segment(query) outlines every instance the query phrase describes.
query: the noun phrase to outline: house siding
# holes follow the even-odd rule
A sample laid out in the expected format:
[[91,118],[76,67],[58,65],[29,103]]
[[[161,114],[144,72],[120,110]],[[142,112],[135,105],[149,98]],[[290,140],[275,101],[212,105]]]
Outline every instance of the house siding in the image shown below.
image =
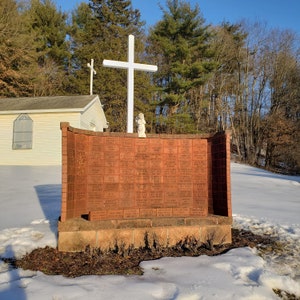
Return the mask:
[[103,110],[101,106],[100,101],[95,101],[94,103],[81,114],[80,127],[82,129],[97,131],[103,132],[104,127],[105,129],[106,122],[106,118],[104,114]]
[[53,113],[33,114],[35,113],[28,114],[33,121],[33,128],[32,149],[16,150],[12,150],[13,132],[13,127],[14,121],[18,116],[18,114],[5,115],[1,115],[0,120],[0,165],[61,165],[61,140],[60,121],[69,122],[73,126],[78,128],[81,124],[80,120],[81,116],[80,112],[73,113]]

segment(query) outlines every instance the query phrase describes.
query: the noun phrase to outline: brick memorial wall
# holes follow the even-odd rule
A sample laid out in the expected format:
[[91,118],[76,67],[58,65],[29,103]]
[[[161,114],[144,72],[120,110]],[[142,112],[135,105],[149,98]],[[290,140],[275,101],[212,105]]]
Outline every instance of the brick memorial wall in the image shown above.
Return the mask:
[[[112,230],[118,231],[122,235],[121,230],[131,230],[128,235],[134,235],[133,230],[140,228],[144,232],[150,228],[158,228],[167,227],[182,226],[182,230],[189,226],[198,226],[208,220],[208,224],[217,225],[223,222],[226,226],[231,224],[230,161],[229,140],[231,136],[227,133],[220,133],[213,135],[147,135],[147,138],[138,138],[136,134],[91,132],[70,127],[68,123],[61,123],[62,137],[62,199],[61,216],[59,226],[59,248],[66,250],[80,246],[66,246],[68,237],[72,238],[76,235],[82,242],[100,246],[104,239],[105,231]],[[168,241],[171,238],[168,230]],[[83,232],[89,232],[86,236]]]

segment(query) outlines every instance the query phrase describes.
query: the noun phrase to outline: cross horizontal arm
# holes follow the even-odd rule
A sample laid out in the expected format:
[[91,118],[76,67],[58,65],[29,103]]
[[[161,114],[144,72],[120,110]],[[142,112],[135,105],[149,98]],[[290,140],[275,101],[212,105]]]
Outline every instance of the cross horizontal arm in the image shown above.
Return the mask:
[[130,63],[126,62],[111,60],[103,60],[103,66],[106,67],[120,68],[124,69],[128,69],[129,68],[129,64]]
[[95,76],[97,74],[93,67],[90,63],[87,63],[87,66],[91,69],[91,73],[92,71]]
[[142,64],[136,63],[135,62],[133,66],[134,70],[147,71],[152,72],[156,72],[158,69],[158,67],[154,65]]
[[133,133],[133,125],[134,103],[134,70],[142,71],[155,72],[157,71],[157,66],[137,63],[134,63],[134,36],[129,34],[128,39],[128,62],[123,61],[109,60],[103,60],[103,66],[106,67],[118,68],[123,69],[127,69],[127,133]]
[[106,67],[118,68],[125,69],[133,68],[135,70],[152,72],[156,72],[157,70],[157,66],[153,65],[143,64],[136,63],[130,64],[129,62],[125,62],[112,60],[103,60],[103,66]]

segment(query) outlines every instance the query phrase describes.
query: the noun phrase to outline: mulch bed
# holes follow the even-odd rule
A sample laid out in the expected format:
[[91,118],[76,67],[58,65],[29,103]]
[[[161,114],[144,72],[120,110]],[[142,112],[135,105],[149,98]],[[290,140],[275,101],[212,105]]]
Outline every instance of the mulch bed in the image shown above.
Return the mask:
[[139,249],[127,248],[128,249],[115,247],[109,251],[104,252],[99,249],[92,249],[88,247],[82,252],[73,253],[61,252],[54,248],[48,247],[36,249],[22,258],[18,259],[11,258],[2,260],[10,264],[12,267],[39,271],[49,275],[62,275],[68,277],[76,277],[84,275],[121,275],[142,274],[142,270],[139,265],[142,261],[158,259],[164,257],[196,256],[203,255],[207,255],[212,256],[222,254],[234,248],[243,247],[271,248],[276,247],[276,241],[266,236],[256,235],[249,231],[232,229],[232,244],[214,246],[208,241],[205,243],[200,243],[193,238],[189,237],[172,247],[163,248],[156,244],[150,245],[146,242],[144,247]]

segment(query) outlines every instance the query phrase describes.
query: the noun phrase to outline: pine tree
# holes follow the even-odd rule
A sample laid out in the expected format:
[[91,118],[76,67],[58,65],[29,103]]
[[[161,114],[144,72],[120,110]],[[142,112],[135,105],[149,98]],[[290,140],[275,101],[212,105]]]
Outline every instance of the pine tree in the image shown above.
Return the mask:
[[166,119],[168,131],[173,132],[193,132],[195,128],[193,117],[193,113],[189,104],[192,99],[189,93],[192,89],[203,85],[207,79],[214,66],[209,46],[210,34],[207,26],[203,25],[205,21],[200,14],[200,8],[196,5],[193,9],[188,2],[177,0],[167,0],[167,10],[163,10],[163,19],[156,24],[150,31],[148,53],[154,57],[154,62],[159,65],[159,71],[155,76],[155,82],[160,88],[160,106],[168,107],[168,116]]
[[[101,65],[104,59],[127,61],[128,37],[129,33],[135,35],[135,60],[138,61],[143,58],[143,45],[142,41],[144,37],[142,28],[143,24],[140,19],[140,15],[139,11],[132,8],[131,1],[125,0],[93,0],[88,4],[82,3],[73,14],[73,24],[71,34],[73,57],[73,67],[75,71],[74,82],[74,89],[77,88],[77,92],[83,94],[87,94],[89,90],[89,71],[87,65],[93,57],[95,64],[95,68],[97,73],[94,79],[94,93],[99,95],[110,124],[110,130],[115,131],[126,131],[127,84],[127,74],[126,70],[122,70],[105,68]],[[144,74],[138,73],[135,77],[135,109],[142,109],[147,116],[147,104],[149,100],[149,78]]]
[[14,0],[1,0],[0,5],[0,96],[5,97],[12,97],[32,95],[33,89],[32,80],[35,73],[35,60],[36,58],[34,49],[32,47],[33,41],[30,35],[29,37],[24,29],[24,20],[20,12],[20,8]]
[[64,93],[64,87],[67,83],[66,75],[68,70],[68,65],[70,58],[70,51],[66,37],[67,37],[68,28],[67,23],[67,15],[58,10],[52,0],[31,0],[29,8],[24,13],[24,18],[26,18],[26,27],[29,36],[33,37],[34,41],[32,45],[35,49],[37,56],[38,71],[34,81],[34,95],[36,96],[55,95]]

